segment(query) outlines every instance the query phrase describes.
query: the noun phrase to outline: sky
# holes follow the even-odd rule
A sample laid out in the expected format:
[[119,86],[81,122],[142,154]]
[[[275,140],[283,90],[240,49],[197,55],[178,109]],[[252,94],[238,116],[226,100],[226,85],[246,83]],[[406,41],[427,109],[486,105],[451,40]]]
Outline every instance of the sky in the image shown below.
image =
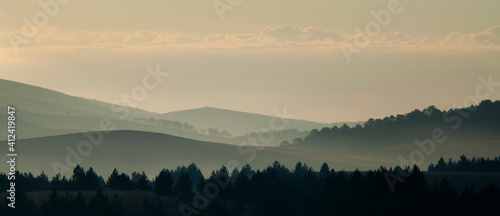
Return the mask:
[[[159,68],[169,74],[154,90],[148,90],[146,99],[137,104],[138,108],[161,113],[208,106],[269,115],[273,115],[273,109],[282,110],[284,106],[295,118],[323,122],[360,121],[403,113],[433,105],[443,109],[470,105],[481,79],[500,80],[500,1],[494,0],[420,0],[353,0],[349,1],[331,0],[214,0],[153,0],[147,1],[119,0],[58,0],[0,0],[0,78],[43,87],[73,95],[111,102],[131,92],[148,74],[146,67]],[[500,99],[500,91],[491,91],[488,99]]]

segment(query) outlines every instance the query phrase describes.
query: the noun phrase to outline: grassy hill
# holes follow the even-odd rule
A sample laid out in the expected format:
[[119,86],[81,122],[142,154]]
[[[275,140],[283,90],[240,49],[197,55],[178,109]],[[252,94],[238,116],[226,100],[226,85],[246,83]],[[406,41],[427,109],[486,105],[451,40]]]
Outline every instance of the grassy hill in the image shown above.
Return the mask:
[[[485,142],[498,143],[500,139],[500,101],[483,100],[478,104],[472,105],[468,107],[458,108],[442,111],[434,106],[430,106],[422,110],[417,109],[408,113],[388,116],[382,119],[369,119],[363,126],[349,127],[348,126],[317,129],[310,131],[309,135],[293,143],[292,148],[300,148],[318,151],[326,151],[338,153],[353,154],[370,152],[398,146],[403,144],[419,142],[431,143],[469,143],[470,145],[459,145],[454,146],[465,154],[475,152],[478,147],[475,143],[481,143]],[[484,150],[495,150],[500,148],[498,144],[492,146],[484,147]],[[453,153],[456,149],[450,149]]]
[[[8,105],[15,106],[17,113],[19,136],[23,138],[31,138],[80,132],[84,130],[97,130],[100,119],[111,119],[115,125],[115,130],[128,130],[147,131],[167,134],[205,141],[232,144],[238,144],[265,128],[270,128],[269,124],[274,117],[213,108],[206,108],[161,114],[146,111],[68,95],[60,92],[21,83],[0,79],[0,109],[5,110]],[[294,129],[283,132],[275,131],[276,137],[268,146],[277,146],[283,140],[291,141],[295,138],[307,135],[304,131],[329,125],[320,123],[299,120],[287,119],[291,123],[284,129]],[[182,130],[184,129],[163,127],[157,124],[149,124],[145,121],[137,121],[137,119],[147,120],[151,119],[176,121],[180,124],[188,123],[195,128],[197,132]],[[234,137],[225,137],[209,136],[205,133],[199,133],[210,128],[229,131]],[[125,119],[119,119],[123,112],[114,112],[112,107],[129,110],[130,112]],[[5,113],[0,113],[0,120],[5,123]],[[0,124],[0,130],[6,131],[6,124]],[[5,139],[0,136],[0,140]]]
[[[381,166],[395,166],[400,165],[399,155],[408,159],[408,155],[418,147],[411,144],[407,144],[362,154],[356,154],[346,155],[315,151],[268,147],[260,150],[248,146],[242,147],[224,144],[199,141],[158,133],[134,131],[113,131],[103,134],[102,144],[93,147],[89,154],[85,153],[86,148],[82,148],[85,154],[78,154],[81,158],[80,164],[86,167],[92,166],[99,174],[108,175],[116,167],[121,172],[145,171],[150,176],[155,176],[163,167],[172,169],[180,165],[187,165],[195,161],[206,175],[231,161],[237,161],[240,165],[249,164],[256,169],[263,169],[276,160],[288,167],[294,167],[299,160],[318,170],[324,161],[337,170],[353,170],[357,168],[361,170],[375,169]],[[39,173],[43,170],[49,175],[55,174],[52,164],[56,162],[67,165],[66,161],[67,157],[74,161],[74,156],[67,152],[77,151],[77,144],[88,139],[84,134],[80,133],[18,140],[17,149],[19,155],[18,169],[35,173]],[[475,142],[457,142],[442,144],[436,147],[436,152],[419,166],[425,170],[430,163],[436,163],[440,156],[457,158],[462,154],[469,155],[496,156],[500,155],[499,143]],[[0,169],[7,170],[7,164],[1,164]],[[476,151],[470,151],[472,145],[476,146]],[[6,145],[5,141],[1,141],[0,145]],[[67,166],[72,169],[71,165]]]
[[[234,135],[239,136],[251,132],[258,132],[265,128],[270,128],[270,123],[275,116],[269,116],[258,114],[248,113],[210,107],[203,107],[205,108],[193,109],[167,113],[158,115],[159,117],[170,120],[186,122],[193,125],[200,129],[216,128],[220,130],[225,130]],[[340,126],[346,124],[353,126],[357,123],[343,122],[328,124],[302,120],[290,119],[286,119],[290,124],[285,125],[286,129],[296,129],[300,131],[308,131],[316,128],[331,127],[335,125]],[[284,124],[282,122],[276,121],[276,126],[279,127]]]
[[[9,104],[14,105],[18,108],[36,113],[46,114],[61,115],[65,116],[69,114],[75,116],[94,116],[103,117],[103,116],[115,118],[122,114],[109,109],[112,104],[68,95],[63,93],[43,88],[7,80],[0,79],[0,107],[4,107]],[[129,107],[130,113],[128,117],[130,120],[137,116],[150,116],[155,113]],[[121,107],[123,106],[115,105]]]
[[[323,162],[327,162],[337,169],[353,169],[358,168],[362,169],[377,168],[380,164],[375,164],[369,159],[341,155],[329,154],[318,152],[302,151],[269,147],[261,151],[255,149],[255,154],[251,153],[250,147],[240,147],[231,145],[198,141],[164,134],[138,131],[113,131],[103,135],[102,143],[97,146],[93,146],[91,152],[86,155],[81,155],[80,164],[86,167],[93,166],[97,172],[107,176],[116,167],[122,172],[145,171],[150,177],[163,168],[173,168],[183,164],[187,165],[194,162],[205,172],[217,169],[231,161],[236,161],[241,165],[249,164],[253,167],[262,169],[277,160],[289,167],[293,167],[299,160],[319,169]],[[38,173],[43,170],[49,175],[55,174],[52,164],[56,162],[66,165],[67,156],[74,162],[74,156],[68,156],[68,148],[76,151],[78,143],[89,139],[81,133],[17,140],[18,161],[18,169]],[[7,169],[7,164],[1,164],[0,169]],[[1,141],[0,145],[6,145],[5,141]]]

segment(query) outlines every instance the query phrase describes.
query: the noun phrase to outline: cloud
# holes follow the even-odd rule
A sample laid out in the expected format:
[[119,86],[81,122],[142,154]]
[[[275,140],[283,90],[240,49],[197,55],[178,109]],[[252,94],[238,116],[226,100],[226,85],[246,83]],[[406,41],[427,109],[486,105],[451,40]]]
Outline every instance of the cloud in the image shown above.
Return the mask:
[[278,42],[294,42],[298,43],[303,42],[319,41],[328,40],[341,40],[344,36],[336,31],[330,30],[317,30],[313,27],[301,28],[297,26],[291,25],[284,25],[280,26],[273,27],[269,26],[260,31],[260,36]]
[[[111,49],[115,48],[144,47],[160,48],[169,47],[192,48],[216,48],[229,49],[249,47],[266,48],[317,48],[338,49],[343,43],[352,44],[364,36],[360,34],[347,35],[331,29],[318,29],[311,27],[301,27],[293,25],[282,25],[280,26],[268,26],[256,33],[232,34],[227,35],[221,34],[213,34],[201,35],[186,33],[157,32],[148,30],[142,30],[129,34],[114,31],[100,32],[93,32],[83,31],[68,33],[53,27],[47,27],[35,37],[21,46],[32,47],[49,47],[53,46],[64,47],[77,47],[106,48]],[[416,38],[402,31],[382,34],[376,37],[367,37],[369,42],[366,46],[381,49],[385,48],[403,50],[449,50],[478,49],[500,49],[500,26],[487,28],[482,32],[466,34],[462,34],[458,32],[452,32],[442,38],[431,36]],[[16,32],[0,32],[0,39],[9,41],[8,34],[16,34],[21,36],[20,30]],[[5,43],[3,47],[9,47],[10,43]]]
[[161,34],[153,31],[143,30],[141,30],[130,36],[125,36],[127,37],[123,38],[122,39],[125,44],[134,45],[143,44],[145,45],[152,44],[153,40],[154,40]]
[[500,46],[500,26],[495,26],[497,27],[492,27],[486,30],[481,33],[475,34],[474,37],[475,41],[481,44],[483,44],[489,46]]
[[463,34],[456,32],[452,32],[444,38],[440,40],[436,38],[432,38],[428,37],[421,41],[420,44],[429,46],[429,47],[437,49],[471,49],[475,48],[480,49],[485,49],[492,48],[496,49],[500,48],[500,26],[489,28],[482,32],[477,33]]

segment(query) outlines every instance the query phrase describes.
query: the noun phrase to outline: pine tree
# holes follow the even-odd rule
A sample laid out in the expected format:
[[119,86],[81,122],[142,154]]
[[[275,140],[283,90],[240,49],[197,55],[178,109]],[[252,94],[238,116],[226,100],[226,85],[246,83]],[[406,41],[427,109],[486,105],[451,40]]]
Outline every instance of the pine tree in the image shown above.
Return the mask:
[[128,175],[124,173],[118,174],[118,172],[115,167],[112,173],[108,179],[106,183],[109,188],[115,190],[131,190],[134,188],[134,184],[133,183]]
[[185,173],[182,173],[176,185],[176,187],[179,191],[181,196],[190,196],[192,193],[192,182],[188,174],[189,173],[183,172]]
[[159,195],[168,195],[172,194],[172,187],[174,183],[171,172],[167,169],[163,169],[155,179],[154,183],[155,189],[155,193]]
[[96,190],[100,188],[99,176],[96,174],[92,167],[90,167],[87,171],[85,175],[85,189],[88,190]]
[[148,179],[146,174],[144,173],[146,172],[142,172],[139,177],[136,183],[136,187],[140,190],[146,191],[151,189],[151,183]]
[[78,165],[74,168],[73,173],[73,174],[70,180],[72,186],[74,190],[84,190],[85,188],[85,170],[79,165]]

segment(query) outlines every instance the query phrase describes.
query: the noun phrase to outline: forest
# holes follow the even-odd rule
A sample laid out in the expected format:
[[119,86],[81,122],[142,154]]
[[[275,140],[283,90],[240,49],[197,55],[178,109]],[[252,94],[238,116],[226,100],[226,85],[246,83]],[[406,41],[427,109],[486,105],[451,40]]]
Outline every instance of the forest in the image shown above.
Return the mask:
[[[493,212],[497,210],[497,205],[500,201],[500,192],[496,185],[492,184],[484,188],[476,188],[468,187],[461,191],[456,190],[446,178],[439,182],[428,182],[423,172],[416,165],[412,167],[388,169],[383,167],[365,172],[357,170],[350,172],[333,170],[325,162],[318,172],[299,161],[292,170],[276,161],[264,170],[254,170],[248,165],[231,171],[226,166],[214,171],[206,179],[194,163],[187,167],[183,166],[173,170],[163,169],[152,180],[143,173],[134,172],[131,176],[114,170],[105,180],[90,167],[86,170],[80,166],[75,167],[71,177],[57,175],[50,179],[42,172],[38,177],[30,173],[17,172],[16,181],[19,185],[16,199],[17,209],[6,208],[8,200],[4,198],[0,212],[4,215],[126,215],[168,215],[164,206],[168,203],[160,201],[159,197],[175,197],[180,201],[176,215],[365,215],[434,215],[473,214]],[[141,209],[136,212],[123,212],[124,205],[118,195],[111,196],[105,195],[102,191],[129,191],[133,192],[148,191],[155,194],[156,199],[145,198],[135,201],[141,203]],[[52,191],[48,199],[37,207],[28,195],[31,191]],[[86,191],[95,191],[95,195],[88,200],[81,194]],[[7,184],[6,173],[1,173],[0,184]],[[450,164],[463,164],[467,159],[462,158]],[[475,163],[477,169],[490,163]],[[492,162],[498,166],[499,161],[496,157]],[[441,167],[441,161],[434,167]],[[490,173],[494,170],[482,169]],[[71,196],[71,191],[78,193]]]
[[[388,146],[399,143],[411,143],[416,139],[429,137],[430,131],[436,128],[443,129],[449,140],[497,140],[500,136],[500,101],[483,100],[477,105],[472,105],[468,107],[452,109],[446,111],[442,111],[431,105],[423,110],[416,109],[409,113],[389,116],[382,119],[375,119],[371,118],[362,125],[359,124],[354,127],[350,127],[346,125],[340,127],[334,126],[331,128],[325,127],[319,130],[315,129],[311,130],[305,138],[296,138],[292,143],[282,142],[280,146],[293,147],[327,147],[341,149],[355,149],[360,150],[356,147],[375,147]],[[338,147],[343,145],[350,148]]]
[[449,158],[447,163],[442,156],[436,164],[430,164],[427,171],[430,172],[500,172],[500,157],[496,157],[493,159],[481,157],[472,157],[472,159],[468,159],[465,155],[462,155],[458,161],[453,161],[452,158]]
[[194,126],[187,123],[184,123],[162,119],[157,119],[152,117],[148,118],[136,118],[138,117],[134,118],[134,122],[153,125],[168,128],[182,131],[195,133],[207,135],[215,137],[231,138],[232,136],[229,132],[225,130],[219,131],[220,130],[214,128],[210,128],[207,130],[202,130],[198,131]]

